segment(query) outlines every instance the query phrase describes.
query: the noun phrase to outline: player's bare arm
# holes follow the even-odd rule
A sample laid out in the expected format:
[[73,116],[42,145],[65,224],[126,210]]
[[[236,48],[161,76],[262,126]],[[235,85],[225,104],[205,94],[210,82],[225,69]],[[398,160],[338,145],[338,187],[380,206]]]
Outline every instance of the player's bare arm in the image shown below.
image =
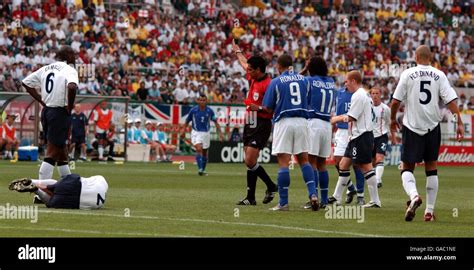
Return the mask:
[[47,105],[42,101],[42,99],[40,95],[35,88],[30,87],[23,83],[22,84],[23,86],[32,97],[36,100],[44,107]]
[[350,116],[346,115],[338,115],[340,116],[335,116],[331,117],[331,121],[330,119],[331,124],[335,124],[341,122],[352,122],[356,121],[356,119]]
[[232,49],[234,53],[237,57],[240,65],[241,65],[246,71],[248,67],[247,60],[243,54],[240,48],[235,42],[236,41],[232,40]]
[[457,99],[454,99],[454,100],[447,104],[448,109],[456,116],[457,121],[456,138],[459,143],[464,137],[464,125],[462,121],[460,113],[459,108],[457,105]]
[[390,131],[393,133],[397,132],[400,128],[400,127],[396,119],[396,114],[401,104],[401,102],[395,99],[392,100],[391,109],[391,113],[390,117],[391,121],[390,126]]
[[69,114],[71,114],[73,107],[74,109],[74,104],[77,91],[77,84],[73,83],[69,83],[68,86],[68,104],[67,109]]

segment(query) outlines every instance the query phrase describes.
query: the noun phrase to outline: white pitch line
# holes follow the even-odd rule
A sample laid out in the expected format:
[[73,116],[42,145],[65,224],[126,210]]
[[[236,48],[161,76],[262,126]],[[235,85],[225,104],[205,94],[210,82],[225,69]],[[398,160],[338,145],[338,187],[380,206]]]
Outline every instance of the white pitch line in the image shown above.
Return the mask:
[[[124,232],[112,232],[93,230],[78,230],[74,229],[54,228],[29,227],[24,227],[20,229],[22,230],[37,231],[52,231],[56,232],[58,231],[68,233],[78,233],[93,234],[97,234],[122,235],[138,237],[140,236],[147,237],[197,237],[199,236],[179,235],[154,234],[146,233]],[[18,227],[16,226],[0,226],[0,229],[18,229]]]
[[300,231],[314,232],[330,234],[336,234],[353,236],[366,237],[401,237],[399,236],[380,235],[372,234],[368,234],[352,232],[342,231],[323,230],[317,229],[289,226],[286,226],[274,224],[250,223],[240,222],[234,222],[215,220],[198,219],[178,218],[165,218],[153,216],[132,216],[126,217],[123,215],[112,214],[102,213],[80,212],[73,212],[50,210],[38,210],[42,213],[65,214],[77,215],[94,216],[98,216],[115,217],[124,218],[145,219],[162,220],[175,221],[186,222],[218,224],[233,225],[256,227],[263,227],[279,229],[287,230]]

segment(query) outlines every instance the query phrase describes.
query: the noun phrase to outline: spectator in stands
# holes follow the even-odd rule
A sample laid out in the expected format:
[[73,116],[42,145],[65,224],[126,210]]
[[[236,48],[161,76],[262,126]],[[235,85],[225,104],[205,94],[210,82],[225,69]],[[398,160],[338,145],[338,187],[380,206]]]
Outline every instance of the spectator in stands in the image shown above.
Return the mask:
[[6,73],[4,76],[5,76],[5,81],[3,81],[3,90],[9,92],[16,92],[18,91],[14,80],[13,79],[10,73]]
[[142,81],[140,84],[140,88],[136,91],[137,100],[141,101],[145,101],[149,99],[149,94],[148,89],[145,88],[145,82]]

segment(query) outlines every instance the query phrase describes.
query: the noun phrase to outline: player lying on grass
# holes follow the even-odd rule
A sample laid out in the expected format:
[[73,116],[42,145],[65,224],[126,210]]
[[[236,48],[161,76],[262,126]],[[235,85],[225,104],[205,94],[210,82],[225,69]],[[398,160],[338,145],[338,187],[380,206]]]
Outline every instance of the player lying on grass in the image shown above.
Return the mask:
[[78,209],[99,209],[104,205],[108,188],[108,184],[103,176],[98,175],[87,178],[74,174],[71,174],[64,176],[58,181],[52,179],[40,180],[25,178],[13,180],[9,186],[9,190],[15,190],[19,192],[33,192],[36,194],[34,202],[37,203],[44,203],[49,208]]

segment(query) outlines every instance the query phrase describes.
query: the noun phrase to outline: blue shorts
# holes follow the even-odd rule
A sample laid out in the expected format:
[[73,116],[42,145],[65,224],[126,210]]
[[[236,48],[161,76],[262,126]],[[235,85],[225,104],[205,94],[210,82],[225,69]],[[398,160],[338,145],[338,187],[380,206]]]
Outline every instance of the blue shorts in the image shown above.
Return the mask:
[[76,174],[71,174],[64,177],[56,183],[52,185],[48,185],[47,189],[53,192],[53,195],[46,205],[47,207],[52,208],[75,209],[79,209],[80,205],[80,197],[82,188],[82,184],[80,180],[80,176]]
[[67,144],[68,139],[71,125],[71,119],[68,113],[66,108],[62,107],[44,107],[41,113],[41,123],[42,125],[46,143],[51,143],[57,146],[61,147]]

